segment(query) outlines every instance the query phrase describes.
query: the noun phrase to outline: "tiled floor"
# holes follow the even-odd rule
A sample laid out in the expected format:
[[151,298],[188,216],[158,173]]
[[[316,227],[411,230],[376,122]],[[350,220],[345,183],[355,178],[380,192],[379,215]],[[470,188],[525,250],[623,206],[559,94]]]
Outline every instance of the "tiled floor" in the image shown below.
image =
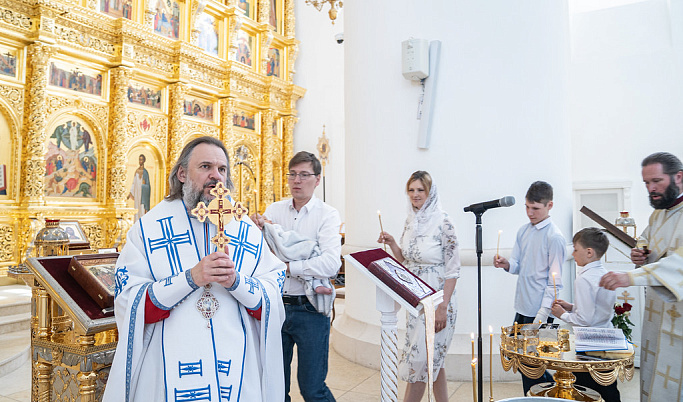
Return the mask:
[[[339,355],[331,347],[328,378],[326,382],[338,402],[380,402],[380,375],[378,371],[354,364]],[[471,401],[473,392],[472,382],[448,382],[449,400],[454,402]],[[494,383],[493,393],[496,400],[523,395],[521,380],[517,382],[508,382]],[[618,384],[622,402],[639,402],[639,370],[637,370],[632,381]],[[291,397],[293,402],[304,402],[298,391],[298,387],[296,383],[296,372],[293,367],[292,379],[293,377]],[[402,401],[405,390],[405,383],[399,382],[399,401]],[[489,401],[489,382],[484,385],[484,401]],[[426,393],[421,401],[428,401]]]
[[[327,382],[338,402],[380,402],[380,375],[378,371],[354,364],[342,357],[331,348],[330,352],[329,371]],[[17,370],[0,378],[0,402],[30,401],[31,364],[29,360]],[[472,382],[448,382],[449,401],[472,401]],[[496,399],[500,399],[522,395],[521,381],[509,383],[494,383],[494,395]],[[639,398],[639,373],[636,369],[636,374],[632,381],[619,384],[623,402],[637,402]],[[292,384],[292,401],[297,402],[304,401],[298,392],[298,387],[295,379]],[[399,386],[399,400],[402,400],[405,389],[405,384],[401,382]],[[488,383],[485,383],[484,400],[487,401],[489,396]],[[294,364],[292,378],[296,379],[296,369]],[[426,394],[422,401],[427,401]],[[338,312],[343,313],[341,308]]]

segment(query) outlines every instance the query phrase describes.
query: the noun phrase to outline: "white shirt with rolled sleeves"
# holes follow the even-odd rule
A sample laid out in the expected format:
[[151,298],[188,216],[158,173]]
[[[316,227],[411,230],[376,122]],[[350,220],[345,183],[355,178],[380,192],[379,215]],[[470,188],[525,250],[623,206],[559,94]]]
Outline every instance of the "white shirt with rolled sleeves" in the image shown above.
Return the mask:
[[573,326],[586,327],[591,327],[612,328],[613,326],[611,322],[614,311],[614,306],[616,299],[616,292],[608,290],[599,286],[600,279],[607,272],[600,261],[594,261],[583,267],[577,267],[577,277],[575,281],[574,300],[572,311],[563,313],[560,319]]
[[535,225],[528,223],[519,229],[509,262],[510,264],[509,273],[518,275],[514,307],[517,312],[524,316],[535,317],[541,308],[551,309],[555,296],[552,273],[556,273],[555,278],[555,285],[558,292],[562,289],[562,267],[565,260],[566,250],[566,242],[559,229],[549,217]]
[[313,278],[324,279],[332,277],[336,275],[341,265],[341,237],[339,233],[341,221],[338,211],[313,195],[309,202],[298,211],[294,208],[292,199],[283,200],[271,204],[264,213],[264,217],[274,223],[281,225],[285,231],[293,230],[306,237],[317,241],[321,251],[320,255],[305,260],[289,261],[289,271],[284,284],[283,295],[305,295],[304,280]]

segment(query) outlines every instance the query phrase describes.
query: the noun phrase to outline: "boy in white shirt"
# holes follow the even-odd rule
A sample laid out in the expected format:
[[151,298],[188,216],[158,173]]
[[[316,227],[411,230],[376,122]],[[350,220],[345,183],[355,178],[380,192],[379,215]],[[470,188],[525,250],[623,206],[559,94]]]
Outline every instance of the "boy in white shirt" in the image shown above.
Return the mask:
[[[600,260],[609,247],[609,240],[603,231],[597,228],[592,227],[583,229],[575,234],[573,238],[574,250],[572,254],[577,266],[577,276],[575,280],[575,301],[574,305],[558,298],[552,305],[552,314],[573,326],[613,328],[612,322],[616,293],[599,286],[600,278],[607,273]],[[602,386],[593,380],[589,373],[574,373],[577,378],[576,383],[590,388],[600,393],[605,402],[620,402],[620,396],[617,386],[616,381],[608,386]]]

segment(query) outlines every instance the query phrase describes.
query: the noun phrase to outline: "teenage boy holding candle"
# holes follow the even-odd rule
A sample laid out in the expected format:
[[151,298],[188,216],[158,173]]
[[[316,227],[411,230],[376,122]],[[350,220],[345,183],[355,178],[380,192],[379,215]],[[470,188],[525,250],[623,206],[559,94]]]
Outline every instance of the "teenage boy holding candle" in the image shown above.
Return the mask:
[[[554,302],[551,310],[553,315],[574,326],[612,328],[612,320],[616,298],[615,291],[606,289],[599,286],[600,278],[607,273],[600,260],[609,247],[609,240],[604,232],[597,228],[592,227],[583,229],[575,234],[573,238],[574,250],[572,254],[578,267],[577,276],[574,283],[575,293],[574,304],[559,299]],[[592,389],[598,392],[606,402],[620,402],[620,395],[616,381],[608,386],[602,386],[593,380],[589,373],[576,373],[576,383]]]
[[[516,240],[509,260],[496,254],[493,262],[495,267],[504,269],[508,272],[518,276],[514,307],[517,312],[514,321],[521,324],[543,321],[552,322],[553,318],[549,317],[556,289],[562,289],[562,266],[565,260],[566,242],[558,227],[552,222],[549,213],[553,206],[553,187],[544,181],[535,181],[529,188],[526,194],[526,213],[530,222],[521,227],[517,233]],[[522,374],[524,392],[525,396],[534,384],[554,381],[547,371],[539,379],[530,379]],[[555,276],[555,285],[553,281],[553,272]]]

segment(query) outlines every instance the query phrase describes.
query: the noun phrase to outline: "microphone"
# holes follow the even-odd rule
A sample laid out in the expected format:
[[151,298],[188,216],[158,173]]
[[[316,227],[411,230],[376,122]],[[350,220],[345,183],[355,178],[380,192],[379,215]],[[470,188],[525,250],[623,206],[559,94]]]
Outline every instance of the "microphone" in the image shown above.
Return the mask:
[[512,196],[508,196],[495,200],[485,202],[476,203],[464,208],[464,212],[483,212],[489,209],[501,207],[507,207],[511,206],[515,204],[515,198]]

